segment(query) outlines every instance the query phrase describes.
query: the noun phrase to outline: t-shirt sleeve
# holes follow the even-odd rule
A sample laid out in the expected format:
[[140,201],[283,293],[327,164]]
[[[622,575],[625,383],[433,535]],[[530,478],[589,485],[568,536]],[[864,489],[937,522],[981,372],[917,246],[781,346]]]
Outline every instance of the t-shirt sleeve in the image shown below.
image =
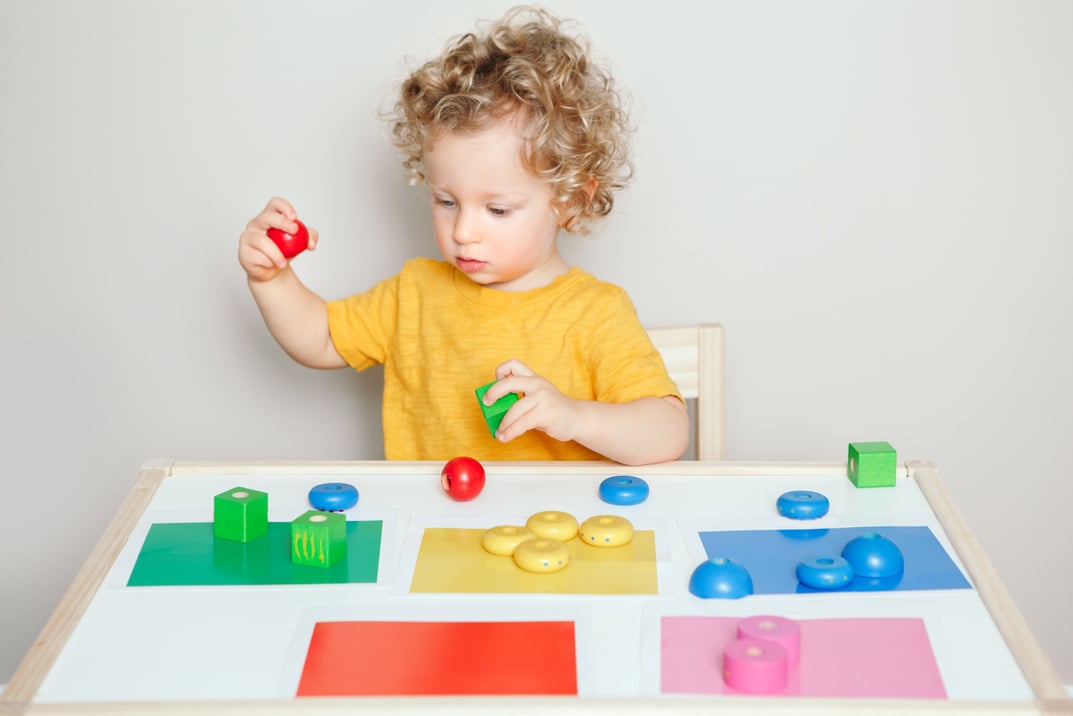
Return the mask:
[[602,402],[623,403],[645,397],[681,396],[679,389],[668,373],[663,360],[640,321],[633,303],[625,292],[619,289],[607,301],[601,316],[593,323],[589,348],[592,364],[590,368],[597,400]]
[[353,295],[343,299],[327,302],[329,330],[335,348],[349,365],[359,371],[386,361],[396,332],[398,309],[399,276],[396,275],[379,283],[367,292]]

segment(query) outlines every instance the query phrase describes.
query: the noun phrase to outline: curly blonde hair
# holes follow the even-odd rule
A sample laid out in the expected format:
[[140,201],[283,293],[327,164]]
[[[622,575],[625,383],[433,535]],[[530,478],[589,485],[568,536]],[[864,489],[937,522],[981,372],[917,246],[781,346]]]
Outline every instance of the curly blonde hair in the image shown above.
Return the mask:
[[591,60],[586,42],[567,33],[567,23],[540,8],[516,7],[478,32],[451,38],[440,57],[427,62],[403,81],[391,121],[393,143],[405,153],[403,166],[415,184],[425,181],[423,161],[425,151],[442,134],[476,132],[507,116],[517,114],[527,142],[522,160],[529,172],[550,182],[555,198],[553,205],[566,232],[588,234],[595,220],[608,214],[613,206],[615,192],[625,186],[633,172],[628,156],[630,130],[628,117],[610,74]]

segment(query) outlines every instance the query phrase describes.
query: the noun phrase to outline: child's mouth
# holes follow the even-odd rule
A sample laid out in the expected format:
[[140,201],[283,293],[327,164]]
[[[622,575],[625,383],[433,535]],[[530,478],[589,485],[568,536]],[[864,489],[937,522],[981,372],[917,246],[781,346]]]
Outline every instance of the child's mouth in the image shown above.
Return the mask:
[[456,264],[459,269],[467,273],[473,273],[481,270],[486,266],[486,262],[462,257],[456,257]]

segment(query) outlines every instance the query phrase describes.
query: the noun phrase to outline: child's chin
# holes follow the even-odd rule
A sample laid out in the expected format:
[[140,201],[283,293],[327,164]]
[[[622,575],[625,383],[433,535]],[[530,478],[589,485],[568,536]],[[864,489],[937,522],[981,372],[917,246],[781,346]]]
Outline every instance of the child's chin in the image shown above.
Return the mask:
[[504,282],[502,277],[486,268],[482,268],[481,270],[471,271],[462,270],[462,273],[471,281],[480,285],[488,287],[496,287]]

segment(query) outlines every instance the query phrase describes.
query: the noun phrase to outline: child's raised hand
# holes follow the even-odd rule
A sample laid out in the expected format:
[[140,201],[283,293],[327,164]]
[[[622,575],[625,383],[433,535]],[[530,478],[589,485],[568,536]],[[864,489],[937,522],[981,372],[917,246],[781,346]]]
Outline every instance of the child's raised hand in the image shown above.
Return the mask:
[[[268,202],[263,210],[247,224],[240,237],[238,256],[239,262],[251,280],[261,282],[268,281],[276,277],[289,263],[277,245],[267,235],[268,229],[275,228],[291,235],[298,230],[297,213],[290,203],[279,197],[274,197]],[[318,238],[318,233],[314,228],[308,228],[309,238],[307,250],[314,251]]]
[[550,381],[538,375],[522,362],[514,358],[496,368],[496,381],[485,394],[485,403],[490,405],[508,393],[523,394],[505,415],[495,437],[502,442],[507,442],[533,429],[539,430],[560,441],[574,440],[577,402],[561,393]]

